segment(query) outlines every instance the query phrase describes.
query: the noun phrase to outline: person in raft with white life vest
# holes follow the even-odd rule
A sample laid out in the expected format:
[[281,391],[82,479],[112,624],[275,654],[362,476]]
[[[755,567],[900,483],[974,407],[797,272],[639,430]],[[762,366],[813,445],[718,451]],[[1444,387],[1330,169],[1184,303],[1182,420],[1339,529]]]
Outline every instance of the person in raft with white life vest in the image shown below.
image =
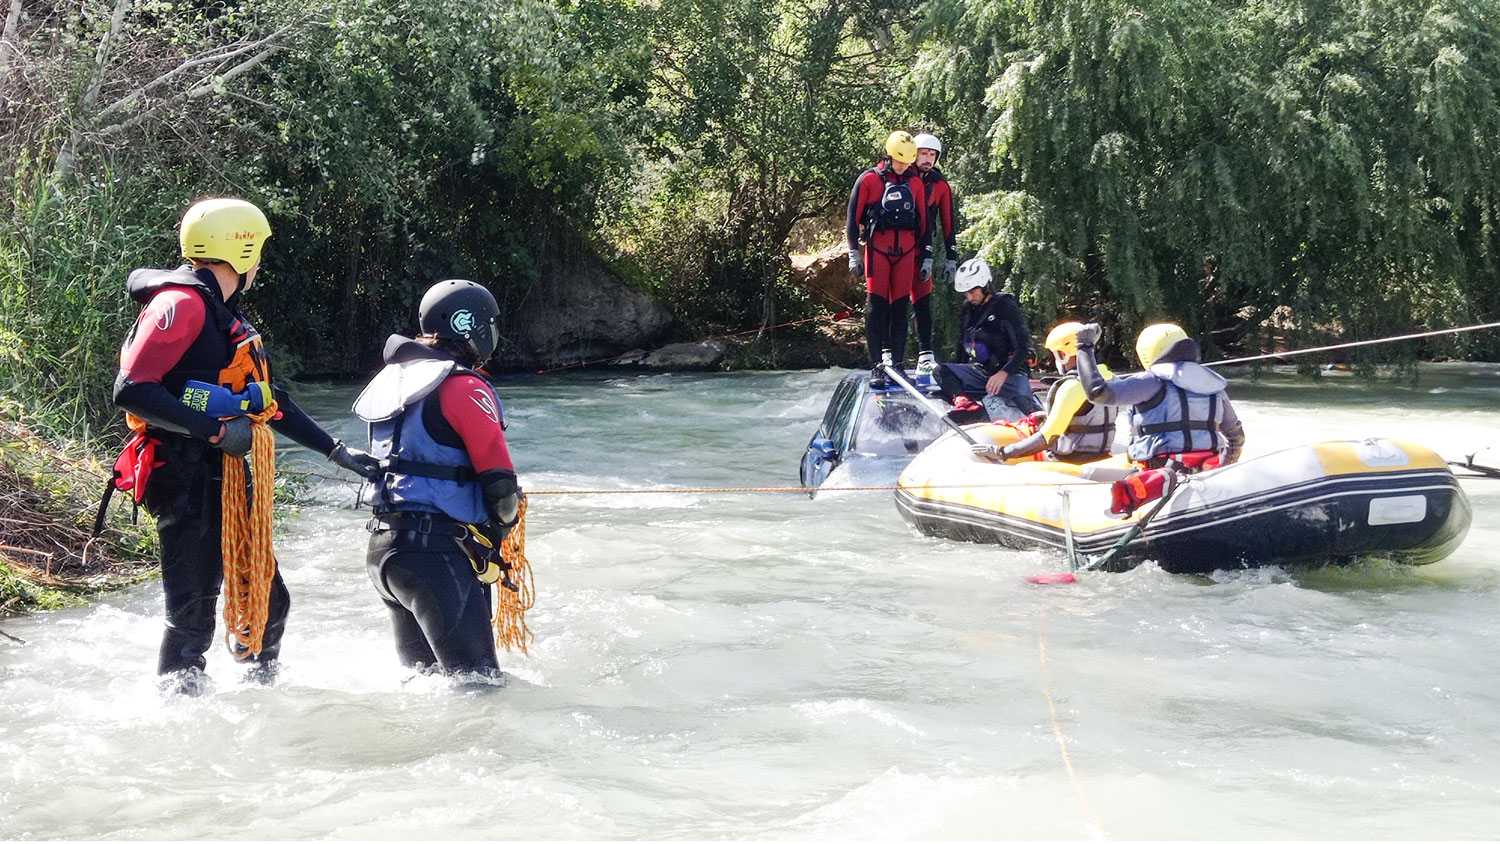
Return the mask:
[[860,174],[851,191],[846,212],[846,228],[850,273],[865,280],[867,295],[865,322],[867,346],[873,368],[869,384],[879,390],[889,385],[882,365],[900,365],[906,346],[907,304],[920,267],[926,264],[930,270],[930,243],[922,243],[927,230],[927,199],[920,173],[912,167],[917,157],[916,147],[909,133],[895,130],[885,142],[886,156],[873,168]]
[[[1016,426],[1022,430],[1022,439],[1007,445],[980,444],[970,447],[975,454],[988,460],[1001,461],[1037,455],[1045,451],[1048,459],[1072,463],[1088,463],[1110,457],[1116,430],[1117,407],[1091,403],[1077,375],[1078,331],[1084,326],[1075,320],[1056,325],[1048,334],[1044,345],[1053,355],[1057,372],[1063,377],[1054,382],[1048,393],[1045,410],[1031,415]],[[1104,364],[1097,364],[1097,370],[1104,379],[1114,376]]]
[[1076,330],[1077,374],[1089,401],[1096,405],[1130,406],[1127,417],[1131,437],[1125,450],[1130,460],[1149,470],[1166,466],[1191,472],[1237,462],[1245,440],[1243,427],[1225,391],[1226,379],[1199,362],[1199,347],[1177,324],[1165,323],[1150,325],[1139,334],[1135,350],[1146,372],[1109,378],[1095,359],[1095,346],[1103,333],[1097,323],[1089,323]]
[[374,512],[366,561],[368,574],[391,617],[400,662],[419,671],[477,675],[493,681],[502,679],[491,626],[492,610],[489,585],[505,575],[497,550],[518,519],[521,493],[504,435],[502,406],[490,384],[476,370],[496,349],[498,305],[489,290],[469,280],[453,279],[438,282],[424,294],[419,307],[420,334],[415,340],[398,334],[388,338],[384,352],[385,368],[367,385],[355,403],[354,412],[370,424],[371,451],[383,461],[383,470],[365,497]]
[[931,243],[939,239],[944,245],[943,277],[946,283],[952,283],[956,277],[957,261],[956,231],[953,195],[948,181],[936,164],[942,152],[942,144],[934,134],[922,133],[913,138],[917,151],[915,165],[923,180],[927,203],[927,231],[923,238],[928,244],[928,256],[919,269],[912,293],[913,311],[917,338],[918,356],[916,373],[919,388],[933,389],[938,365],[933,350],[932,294],[935,277]]
[[991,269],[983,259],[971,258],[958,267],[953,286],[966,297],[960,315],[960,341],[954,362],[938,365],[938,381],[942,395],[950,402],[959,402],[960,397],[979,400],[991,421],[1017,421],[1042,409],[1031,389],[1028,360],[1031,341],[1030,333],[1015,297],[1006,291],[993,291]]
[[[189,264],[173,270],[143,268],[132,271],[126,285],[130,297],[145,306],[122,345],[113,396],[135,434],[116,466],[115,488],[130,489],[156,519],[167,624],[159,651],[158,674],[174,676],[163,687],[190,695],[206,689],[205,660],[215,629],[215,609],[226,569],[221,540],[227,495],[245,494],[240,502],[250,501],[257,484],[264,489],[264,546],[269,557],[270,486],[274,472],[274,446],[265,425],[354,473],[369,476],[378,468],[374,457],[340,443],[296,405],[274,378],[259,334],[242,311],[243,298],[258,276],[263,245],[272,233],[265,215],[254,204],[237,198],[211,198],[190,206],[179,225],[180,247]],[[266,610],[258,648],[246,644],[246,629],[229,630],[228,644],[235,660],[252,664],[250,679],[272,683],[290,601],[278,569],[263,582],[270,594],[258,596]],[[259,437],[270,456],[266,465],[233,473],[244,481],[244,490],[232,490],[225,480],[231,462],[240,464]],[[274,570],[275,559],[261,561]]]

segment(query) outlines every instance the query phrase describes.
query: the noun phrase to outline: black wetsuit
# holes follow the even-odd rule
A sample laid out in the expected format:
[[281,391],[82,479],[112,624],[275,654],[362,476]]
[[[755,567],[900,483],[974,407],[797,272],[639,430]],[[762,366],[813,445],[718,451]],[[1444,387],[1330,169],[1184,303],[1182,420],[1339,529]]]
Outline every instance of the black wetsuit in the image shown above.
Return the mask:
[[[219,420],[186,406],[178,399],[187,380],[217,383],[220,370],[230,364],[236,351],[230,332],[255,331],[239,307],[238,294],[225,303],[210,270],[136,270],[126,285],[131,297],[147,306],[124,342],[114,392],[115,404],[147,421],[147,433],[160,441],[155,456],[162,464],[151,473],[142,503],[157,520],[167,621],[158,659],[158,673],[206,667],[205,654],[212,644],[223,575],[221,548],[222,453],[206,440],[219,432]],[[269,422],[272,428],[324,456],[334,448],[333,438],[272,383],[282,418]],[[260,655],[236,654],[237,658],[269,663],[277,658],[291,601],[278,568],[273,580]]]
[[[375,453],[415,454],[417,460],[466,472],[464,481],[416,478],[419,488],[407,488],[405,498],[390,494],[391,475],[381,478],[371,495],[375,514],[367,556],[368,574],[390,616],[398,655],[404,665],[421,669],[438,668],[447,673],[500,674],[491,624],[493,609],[490,586],[480,581],[460,541],[469,524],[493,524],[492,513],[503,498],[513,514],[516,498],[515,475],[504,439],[498,400],[487,383],[470,371],[456,368],[426,397],[397,414],[390,446],[374,445]],[[386,359],[389,366],[416,359],[451,359],[439,352],[398,336],[388,341]],[[424,451],[406,452],[394,445],[420,449],[431,438]]]

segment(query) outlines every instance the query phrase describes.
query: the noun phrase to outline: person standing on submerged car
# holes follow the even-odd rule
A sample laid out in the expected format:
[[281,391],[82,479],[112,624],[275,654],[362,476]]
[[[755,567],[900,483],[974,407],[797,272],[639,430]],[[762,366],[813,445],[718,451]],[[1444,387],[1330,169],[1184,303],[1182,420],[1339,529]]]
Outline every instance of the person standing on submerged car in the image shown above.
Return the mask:
[[957,266],[956,223],[953,194],[949,182],[936,164],[943,151],[942,143],[934,134],[922,133],[913,138],[918,153],[915,166],[922,178],[927,201],[927,232],[923,239],[928,242],[929,254],[919,269],[912,293],[912,305],[917,338],[918,356],[917,367],[918,387],[930,389],[937,374],[937,363],[933,350],[932,296],[936,272],[931,254],[933,240],[944,245],[943,277],[950,285],[955,280]]
[[911,135],[903,131],[894,131],[885,142],[886,156],[873,168],[860,174],[851,191],[846,212],[846,232],[851,274],[864,279],[867,291],[865,322],[867,344],[872,366],[870,385],[878,390],[889,385],[882,364],[900,366],[906,347],[907,305],[922,265],[930,271],[931,245],[922,241],[927,232],[927,200],[921,175],[913,166],[918,153]]
[[[250,501],[252,485],[269,490],[275,457],[265,425],[347,469],[368,477],[377,467],[375,459],[338,441],[298,407],[274,379],[261,338],[242,310],[243,297],[258,275],[263,245],[272,233],[265,215],[252,203],[231,197],[202,200],[189,208],[179,226],[181,250],[190,263],[175,270],[142,268],[132,272],[126,284],[130,296],[145,306],[122,346],[113,397],[135,435],[116,467],[116,487],[133,490],[157,522],[167,623],[159,651],[158,674],[177,676],[173,691],[195,695],[205,688],[204,670],[215,627],[215,610],[226,568],[223,538],[226,493]],[[252,663],[252,679],[272,682],[291,599],[275,560],[264,560],[275,574],[262,579],[270,594],[250,596],[266,614],[256,630],[230,629],[229,646],[235,660]],[[225,485],[226,470],[249,454],[259,437],[272,459],[238,473],[246,489],[233,491]],[[265,498],[263,542],[269,550],[269,497]],[[118,483],[123,469],[132,486]]]
[[489,382],[475,370],[496,350],[498,306],[491,292],[470,280],[452,279],[433,284],[419,303],[420,335],[415,339],[393,334],[385,344],[385,367],[360,394],[353,411],[370,424],[372,453],[383,460],[383,469],[366,498],[374,511],[367,557],[368,574],[391,617],[397,652],[404,665],[420,670],[501,679],[491,625],[492,611],[489,583],[501,578],[500,564],[484,552],[496,550],[517,521],[521,494],[504,435],[502,407]]
[[1139,334],[1135,350],[1146,372],[1109,378],[1095,360],[1095,347],[1103,332],[1097,323],[1089,323],[1076,330],[1078,376],[1089,401],[1097,405],[1129,406],[1128,421],[1131,438],[1125,450],[1132,461],[1149,470],[1167,466],[1192,472],[1237,462],[1246,439],[1242,425],[1226,393],[1226,379],[1199,362],[1199,347],[1177,324],[1165,323],[1150,325]]

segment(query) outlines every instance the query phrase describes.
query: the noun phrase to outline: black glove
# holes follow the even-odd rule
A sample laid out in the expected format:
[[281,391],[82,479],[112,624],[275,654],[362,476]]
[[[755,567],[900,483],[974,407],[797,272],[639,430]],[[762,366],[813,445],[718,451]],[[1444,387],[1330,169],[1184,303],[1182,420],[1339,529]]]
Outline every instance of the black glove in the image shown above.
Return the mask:
[[238,457],[242,457],[249,453],[253,445],[253,426],[249,418],[244,416],[237,416],[222,421],[224,432],[218,443],[213,444],[226,454]]
[[1077,346],[1095,346],[1102,336],[1102,327],[1097,323],[1087,323],[1077,330],[1076,337]]
[[373,480],[381,473],[381,463],[379,459],[362,450],[350,448],[341,441],[336,439],[334,447],[327,456],[330,461],[343,468],[361,476],[367,480]]
[[858,278],[863,278],[865,274],[865,269],[863,259],[857,251],[851,253],[849,257],[849,270],[852,275]]

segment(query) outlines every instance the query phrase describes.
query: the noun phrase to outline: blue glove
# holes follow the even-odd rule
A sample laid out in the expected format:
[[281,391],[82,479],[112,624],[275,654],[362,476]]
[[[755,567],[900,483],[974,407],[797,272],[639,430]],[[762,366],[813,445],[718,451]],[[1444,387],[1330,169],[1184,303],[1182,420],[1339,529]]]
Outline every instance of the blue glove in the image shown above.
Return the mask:
[[923,261],[919,272],[918,279],[921,282],[925,282],[932,278],[933,261],[930,257]]
[[857,251],[850,254],[848,264],[850,273],[857,278],[863,278],[865,274],[864,264],[860,255]]
[[1097,323],[1087,323],[1080,328],[1076,334],[1076,342],[1079,347],[1096,345],[1102,335],[1102,327]]

